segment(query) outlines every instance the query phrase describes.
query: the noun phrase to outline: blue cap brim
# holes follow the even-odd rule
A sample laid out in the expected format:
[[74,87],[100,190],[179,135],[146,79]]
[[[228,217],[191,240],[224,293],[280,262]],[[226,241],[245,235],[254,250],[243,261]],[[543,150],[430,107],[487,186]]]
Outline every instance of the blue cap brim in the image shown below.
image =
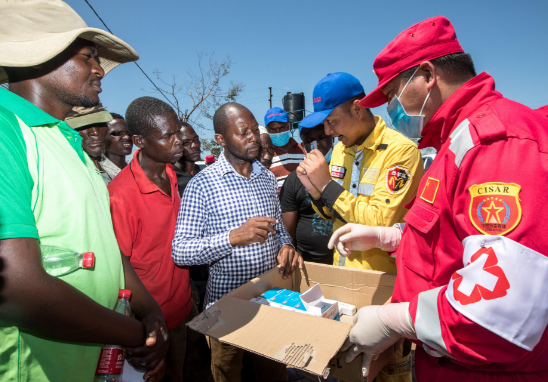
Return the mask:
[[315,112],[307,116],[300,122],[299,127],[299,135],[302,128],[312,128],[320,124],[322,124],[325,119],[330,115],[333,110],[334,109],[330,109],[322,111],[318,112]]

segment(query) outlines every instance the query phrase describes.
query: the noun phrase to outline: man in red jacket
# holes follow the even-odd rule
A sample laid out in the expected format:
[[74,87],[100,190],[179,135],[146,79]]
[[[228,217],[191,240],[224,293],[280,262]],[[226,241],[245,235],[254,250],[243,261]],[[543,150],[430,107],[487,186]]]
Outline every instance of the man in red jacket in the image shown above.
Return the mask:
[[183,141],[180,135],[180,122],[172,108],[161,100],[151,97],[139,97],[131,103],[126,112],[126,124],[134,143],[138,148],[131,161],[108,185],[114,231],[121,251],[126,256],[144,285],[160,306],[167,326],[169,341],[164,382],[211,381],[209,350],[204,336],[187,328],[185,324],[199,314],[192,300],[188,268],[175,265],[171,258],[172,242],[180,205],[177,178],[173,165],[183,156]]
[[544,186],[548,183],[548,120],[538,112],[505,98],[495,90],[494,79],[486,73],[476,74],[471,58],[462,50],[450,21],[443,17],[435,17],[414,25],[399,35],[376,58],[373,66],[379,81],[378,87],[359,102],[362,107],[373,108],[388,102],[388,112],[396,128],[411,137],[422,137],[419,147],[436,147],[438,154],[419,186],[417,195],[405,219],[407,224],[401,233],[397,227],[388,228],[346,225],[333,235],[330,245],[336,245],[341,253],[378,247],[396,252],[398,272],[392,303],[381,307],[373,306],[361,309],[350,335],[352,346],[347,356],[348,361],[363,352],[365,373],[372,359],[403,336],[416,342],[416,374],[419,381],[518,381],[545,381],[548,377],[548,297],[547,293],[548,249],[544,217],[548,211]]

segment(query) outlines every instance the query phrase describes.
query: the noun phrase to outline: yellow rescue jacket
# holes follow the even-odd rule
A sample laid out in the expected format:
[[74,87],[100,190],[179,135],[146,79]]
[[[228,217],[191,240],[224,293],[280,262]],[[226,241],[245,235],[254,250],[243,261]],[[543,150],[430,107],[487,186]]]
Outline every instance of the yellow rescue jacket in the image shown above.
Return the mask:
[[[407,210],[403,207],[411,202],[416,193],[420,181],[424,173],[422,157],[417,145],[397,131],[388,128],[381,117],[375,115],[376,127],[359,147],[346,147],[340,142],[334,147],[330,164],[330,169],[333,181],[325,187],[320,200],[313,202],[313,207],[318,214],[327,219],[335,219],[333,231],[348,223],[356,223],[365,225],[389,227],[402,222]],[[350,267],[396,273],[395,259],[390,257],[385,251],[376,248],[368,251],[354,251],[347,257],[344,265]],[[335,249],[334,258],[334,265],[339,265],[339,253]]]

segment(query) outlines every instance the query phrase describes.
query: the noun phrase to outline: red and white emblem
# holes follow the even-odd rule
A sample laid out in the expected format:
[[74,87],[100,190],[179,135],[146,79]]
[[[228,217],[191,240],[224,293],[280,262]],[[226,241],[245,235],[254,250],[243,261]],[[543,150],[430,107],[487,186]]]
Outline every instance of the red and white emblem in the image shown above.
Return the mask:
[[498,260],[493,248],[482,248],[473,255],[470,261],[465,268],[454,273],[452,277],[453,282],[454,298],[463,305],[473,304],[482,300],[492,300],[506,296],[510,285],[506,276],[502,268],[498,266]]
[[464,267],[453,273],[444,294],[451,306],[463,316],[514,344],[522,348],[530,351],[539,343],[548,324],[548,277],[548,257],[504,236],[492,235],[473,235],[463,239],[462,263]]
[[345,177],[346,169],[345,167],[338,166],[334,166],[334,164],[331,168],[331,175],[333,178],[342,179]]

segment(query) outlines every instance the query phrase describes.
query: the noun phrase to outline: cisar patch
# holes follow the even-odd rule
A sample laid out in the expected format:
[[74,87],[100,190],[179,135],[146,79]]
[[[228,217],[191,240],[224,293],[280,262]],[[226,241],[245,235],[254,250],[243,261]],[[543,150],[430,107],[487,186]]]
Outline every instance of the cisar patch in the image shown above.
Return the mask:
[[396,166],[391,168],[387,169],[386,178],[386,187],[389,193],[394,195],[403,193],[407,186],[410,182],[412,176],[408,169],[404,167],[400,166]]
[[519,223],[522,216],[522,212],[519,197],[521,186],[513,183],[490,182],[471,186],[469,190],[471,197],[469,215],[472,223],[478,231],[486,235],[504,235],[513,230]]

